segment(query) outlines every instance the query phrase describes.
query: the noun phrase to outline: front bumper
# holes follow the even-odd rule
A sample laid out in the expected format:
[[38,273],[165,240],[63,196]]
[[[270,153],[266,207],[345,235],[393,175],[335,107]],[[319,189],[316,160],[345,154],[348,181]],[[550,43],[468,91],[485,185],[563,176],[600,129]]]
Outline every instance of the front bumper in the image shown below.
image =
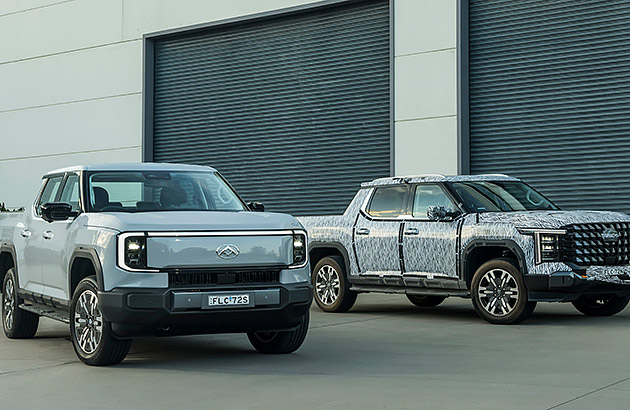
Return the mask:
[[[250,286],[246,288],[224,287],[217,287],[198,289],[176,289],[118,288],[105,292],[99,291],[99,307],[105,319],[111,323],[113,333],[122,338],[155,335],[229,333],[239,333],[257,331],[282,331],[295,329],[301,324],[312,302],[312,287],[306,282],[294,284],[285,284],[270,286]],[[211,308],[203,306],[204,298],[211,294],[249,293],[252,306],[244,307],[227,307]]]
[[555,272],[550,275],[524,275],[525,283],[528,290],[528,298],[532,301],[547,301],[562,302],[575,300],[584,295],[611,294],[615,294],[619,296],[630,296],[630,281],[627,283],[614,282],[598,279],[589,279],[584,275],[569,271],[570,272]]

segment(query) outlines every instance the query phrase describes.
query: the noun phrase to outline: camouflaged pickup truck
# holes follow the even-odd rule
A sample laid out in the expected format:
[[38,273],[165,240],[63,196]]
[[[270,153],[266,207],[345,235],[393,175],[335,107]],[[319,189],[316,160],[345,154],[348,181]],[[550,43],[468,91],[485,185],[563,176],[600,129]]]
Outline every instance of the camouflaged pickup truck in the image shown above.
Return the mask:
[[563,211],[534,189],[518,179],[502,175],[456,176],[429,175],[378,179],[363,184],[342,216],[298,217],[310,236],[310,254],[315,300],[321,309],[328,312],[349,311],[360,292],[404,293],[413,304],[422,307],[438,306],[448,296],[470,297],[478,314],[490,323],[503,324],[517,323],[532,315],[537,302],[570,302],[583,314],[596,316],[613,315],[623,310],[628,303],[630,292],[630,216],[621,213],[590,211]]

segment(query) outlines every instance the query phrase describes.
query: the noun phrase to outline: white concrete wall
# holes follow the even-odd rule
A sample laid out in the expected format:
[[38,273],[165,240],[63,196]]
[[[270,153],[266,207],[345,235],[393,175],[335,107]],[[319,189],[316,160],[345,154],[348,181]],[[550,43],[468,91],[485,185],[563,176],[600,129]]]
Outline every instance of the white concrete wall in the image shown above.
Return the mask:
[[146,33],[279,9],[312,2],[301,0],[246,0],[224,1],[174,0],[1,0],[0,5],[0,83],[0,201],[10,206],[23,206],[32,202],[42,174],[51,169],[84,163],[141,161],[142,99],[142,36]]
[[430,173],[457,174],[457,59],[456,55],[457,31],[457,0],[394,0],[394,14],[395,94],[394,103],[395,131],[394,150],[396,175],[406,175]]
[[[168,0],[1,0],[0,5],[0,96],[0,201],[10,206],[23,206],[31,202],[43,173],[51,169],[82,163],[141,161],[142,98],[142,36],[147,33],[279,9],[313,2],[313,0],[236,0],[232,1]],[[397,174],[456,172],[456,0],[393,0],[395,13],[395,170]]]

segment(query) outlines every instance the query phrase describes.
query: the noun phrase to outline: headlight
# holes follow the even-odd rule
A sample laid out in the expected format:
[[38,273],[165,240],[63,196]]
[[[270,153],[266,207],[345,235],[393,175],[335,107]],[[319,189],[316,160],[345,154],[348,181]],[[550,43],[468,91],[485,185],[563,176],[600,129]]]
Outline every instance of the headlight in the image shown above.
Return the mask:
[[562,250],[560,245],[561,237],[566,234],[566,230],[543,229],[533,228],[531,229],[519,229],[519,232],[526,234],[533,234],[535,242],[535,261],[537,265],[544,262],[558,262],[562,260]]
[[306,265],[307,261],[307,237],[305,231],[294,231],[293,236],[293,262],[291,267],[302,267]]
[[123,269],[130,271],[148,271],[155,272],[155,270],[147,269],[147,241],[145,233],[125,233],[118,236],[118,265]]

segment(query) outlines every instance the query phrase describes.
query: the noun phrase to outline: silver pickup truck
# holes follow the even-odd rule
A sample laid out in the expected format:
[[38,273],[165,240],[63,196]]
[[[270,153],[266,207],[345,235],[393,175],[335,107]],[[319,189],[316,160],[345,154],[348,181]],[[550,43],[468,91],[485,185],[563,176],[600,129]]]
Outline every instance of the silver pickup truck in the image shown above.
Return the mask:
[[323,311],[340,312],[351,309],[359,292],[403,293],[419,307],[435,307],[449,296],[470,297],[478,314],[490,323],[503,324],[518,323],[531,315],[538,301],[571,302],[582,314],[599,316],[616,314],[625,308],[630,299],[630,216],[621,213],[590,211],[563,211],[535,190],[518,179],[503,175],[459,176],[424,176],[387,178],[364,183],[343,215],[298,218],[308,230],[315,300]]
[[307,334],[312,295],[306,233],[300,223],[290,215],[261,212],[265,209],[259,203],[245,204],[218,172],[210,167],[164,164],[109,164],[66,168],[50,172],[43,177],[41,189],[31,207],[18,214],[0,214],[0,281],[2,285],[2,319],[4,332],[10,338],[29,338],[36,334],[40,315],[69,323],[74,348],[80,360],[89,365],[116,364],[126,357],[133,338],[137,336],[218,333],[246,333],[253,347],[262,353],[288,353],[299,349]]

